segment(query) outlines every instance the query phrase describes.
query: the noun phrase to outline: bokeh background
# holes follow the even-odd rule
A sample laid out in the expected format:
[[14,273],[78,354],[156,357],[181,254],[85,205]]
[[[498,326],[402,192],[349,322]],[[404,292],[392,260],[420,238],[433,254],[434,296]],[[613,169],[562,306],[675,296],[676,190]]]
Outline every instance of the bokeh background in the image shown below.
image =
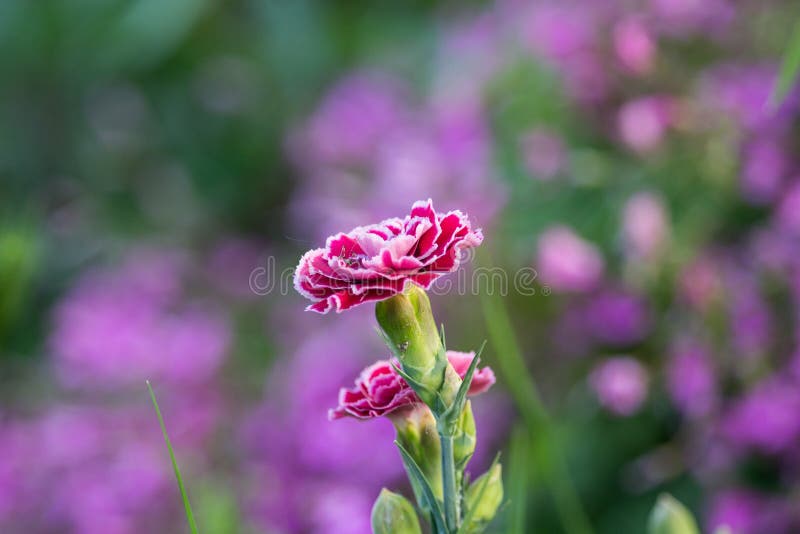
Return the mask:
[[[499,372],[495,392],[475,400],[480,439],[476,470],[502,449],[509,499],[492,532],[641,533],[657,494],[668,490],[692,508],[706,529],[725,523],[737,534],[780,534],[800,531],[800,170],[797,95],[776,106],[767,103],[798,7],[791,0],[500,0],[496,2],[308,0],[3,0],[0,4],[0,531],[7,534],[177,532],[186,530],[176,484],[143,380],[153,382],[187,482],[201,533],[368,533],[368,511],[381,486],[406,487],[388,421],[328,423],[326,413],[363,365],[385,356],[368,305],[337,317],[303,313],[303,299],[280,286],[280,273],[331,233],[406,212],[412,201],[431,197],[439,209],[462,208],[485,230],[485,245],[468,268],[536,269],[534,292],[492,287],[433,298],[451,348],[469,351],[488,338],[484,359]],[[249,280],[256,269],[268,283],[253,292]]]

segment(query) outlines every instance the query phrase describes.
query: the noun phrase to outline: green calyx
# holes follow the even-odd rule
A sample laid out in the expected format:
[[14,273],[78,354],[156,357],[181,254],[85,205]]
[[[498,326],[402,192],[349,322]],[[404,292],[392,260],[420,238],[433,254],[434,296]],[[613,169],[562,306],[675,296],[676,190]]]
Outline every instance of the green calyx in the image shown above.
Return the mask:
[[383,488],[373,506],[371,517],[372,533],[377,534],[421,534],[420,524],[415,511],[410,502],[401,495]]
[[376,318],[388,345],[401,364],[403,376],[426,404],[434,410],[442,397],[448,365],[443,344],[436,326],[427,294],[417,286],[410,284],[404,292],[376,304]]
[[[421,406],[406,414],[402,417],[393,417],[392,421],[396,430],[396,439],[409,454],[419,467],[428,482],[435,497],[440,501],[443,497],[441,451],[440,441],[434,416],[427,407]],[[421,489],[411,483],[418,501],[422,503],[421,494]]]

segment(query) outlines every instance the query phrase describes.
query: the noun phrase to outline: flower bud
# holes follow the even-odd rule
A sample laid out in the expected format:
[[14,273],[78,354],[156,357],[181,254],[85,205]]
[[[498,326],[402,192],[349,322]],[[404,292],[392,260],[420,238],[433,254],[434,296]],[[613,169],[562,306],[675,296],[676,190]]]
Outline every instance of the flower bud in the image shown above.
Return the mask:
[[460,417],[454,438],[454,462],[457,470],[461,471],[464,469],[474,453],[476,445],[476,427],[470,401],[467,401]]
[[375,502],[371,515],[372,534],[421,534],[420,524],[415,511],[410,502],[401,495],[390,491],[384,488]]
[[435,399],[435,393],[442,388],[448,363],[432,313],[429,300],[424,290],[410,283],[404,292],[376,304],[376,319],[392,346],[393,351],[401,362],[403,371],[424,390],[416,391],[425,403],[432,407]]
[[465,526],[465,530],[468,534],[482,532],[486,526],[494,518],[503,499],[502,468],[500,464],[496,463],[485,473],[472,483],[466,492],[465,499],[467,508],[466,513],[471,519],[469,524]]
[[[396,430],[397,440],[411,456],[420,468],[431,487],[435,496],[441,500],[443,494],[442,479],[441,446],[436,424],[433,414],[428,407],[418,404],[414,410],[404,412],[401,417],[391,417]],[[415,494],[419,494],[420,489],[415,487]]]
[[699,534],[699,530],[695,521],[690,512],[679,501],[668,495],[661,495],[650,517],[648,528],[648,534]]

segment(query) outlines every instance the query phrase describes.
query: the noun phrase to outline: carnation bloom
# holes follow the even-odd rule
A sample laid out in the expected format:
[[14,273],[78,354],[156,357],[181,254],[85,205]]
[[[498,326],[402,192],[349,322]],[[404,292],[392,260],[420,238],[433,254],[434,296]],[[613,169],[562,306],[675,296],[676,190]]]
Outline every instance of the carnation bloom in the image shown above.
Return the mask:
[[315,302],[306,309],[324,313],[334,309],[339,312],[366,302],[383,300],[403,291],[409,281],[427,289],[439,276],[456,270],[460,263],[460,250],[480,245],[483,238],[480,228],[473,230],[467,217],[458,210],[441,214],[434,210],[432,200],[415,202],[405,219],[393,218],[374,225],[358,227],[347,233],[340,233],[327,239],[326,247],[309,251],[301,259],[295,273],[294,284],[299,293]]
[[[341,388],[339,396],[339,406],[329,411],[329,419],[335,419],[350,416],[360,419],[368,419],[392,414],[402,407],[408,407],[422,402],[414,391],[396,371],[389,360],[381,360],[363,370],[356,382],[356,387],[351,389]],[[468,394],[475,395],[486,391],[495,383],[495,376],[490,367],[475,370]],[[447,351],[447,357],[449,362],[460,377],[464,377],[475,355],[474,352]]]

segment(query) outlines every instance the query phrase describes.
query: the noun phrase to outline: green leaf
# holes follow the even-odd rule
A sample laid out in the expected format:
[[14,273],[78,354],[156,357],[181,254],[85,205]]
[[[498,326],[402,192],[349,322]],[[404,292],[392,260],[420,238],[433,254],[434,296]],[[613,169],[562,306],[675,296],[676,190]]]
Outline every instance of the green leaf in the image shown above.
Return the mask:
[[399,441],[395,440],[395,443],[399,450],[405,467],[410,479],[420,489],[425,500],[422,507],[430,510],[431,517],[438,532],[446,532],[445,528],[444,517],[440,502],[436,499],[432,489],[419,466],[411,455],[402,445]]
[[191,506],[189,500],[174,453],[172,445],[168,435],[161,411],[157,402],[156,397],[148,379],[146,383],[162,432],[164,438],[167,446],[171,462],[183,501],[185,513],[190,530],[192,534],[198,534],[198,530],[195,521]]
[[798,21],[795,26],[788,46],[785,53],[778,78],[774,86],[770,96],[769,105],[772,109],[776,109],[783,101],[793,86],[800,72],[800,21]]
[[699,529],[694,518],[687,508],[670,495],[662,494],[659,498],[657,503],[651,514],[648,527],[648,534],[699,534]]

